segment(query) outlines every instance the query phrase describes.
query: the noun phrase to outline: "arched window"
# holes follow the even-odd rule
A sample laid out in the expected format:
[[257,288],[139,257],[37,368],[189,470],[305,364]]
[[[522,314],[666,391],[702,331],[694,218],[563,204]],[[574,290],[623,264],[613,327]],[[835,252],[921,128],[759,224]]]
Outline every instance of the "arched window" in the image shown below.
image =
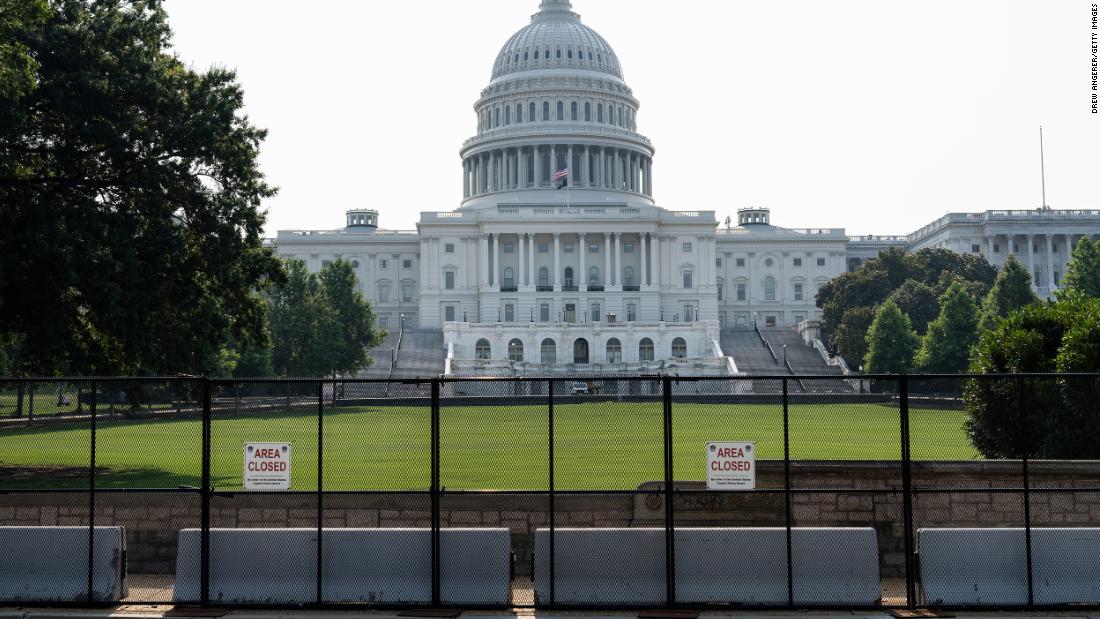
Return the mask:
[[543,121],[550,121],[550,104],[548,101],[544,101],[543,106]]
[[522,104],[516,104],[515,109],[515,120],[516,124],[522,123],[523,112],[523,108]]
[[538,287],[549,287],[548,267],[542,267],[539,269],[538,280]]
[[557,49],[556,52],[556,57],[559,59],[561,59],[562,55],[562,53],[561,49]]
[[625,126],[624,125],[624,115],[623,108],[619,106],[618,111],[618,125],[621,127]]
[[566,267],[564,273],[564,285],[568,287],[572,287],[574,279],[574,272],[572,267]]
[[769,276],[763,281],[764,297],[766,301],[774,301],[776,298],[776,282],[774,278]]
[[513,287],[514,283],[514,272],[511,266],[504,269],[503,282],[503,287]]
[[585,102],[584,111],[584,118],[585,122],[592,122],[592,107],[590,102]]
[[572,59],[573,57],[573,51],[571,48],[567,53],[568,59]]
[[623,284],[626,287],[632,287],[635,285],[634,280],[634,269],[630,266],[624,267]]
[[505,125],[510,125],[511,123],[511,108],[510,106],[505,108]]
[[491,348],[487,339],[479,339],[475,346],[475,358],[478,360],[489,360],[491,357]]
[[639,360],[642,362],[652,362],[654,359],[654,345],[652,340],[648,338],[643,338],[639,344]]
[[597,266],[592,266],[589,270],[588,281],[588,285],[592,286],[596,286],[600,285],[599,276],[599,270]]
[[613,338],[607,341],[606,350],[607,362],[616,364],[622,362],[622,348],[620,340]]
[[525,62],[529,60],[529,52],[527,51],[525,51],[523,55],[523,59]]
[[677,337],[673,340],[671,349],[672,357],[678,359],[682,359],[687,357],[687,348],[686,341],[682,338]]
[[571,115],[570,119],[573,121],[578,121],[578,103],[575,101],[571,103]]
[[541,363],[544,365],[556,365],[556,345],[553,339],[547,338],[542,341],[541,346]]
[[601,102],[597,106],[597,123],[604,123],[604,106]]
[[494,121],[493,125],[494,127],[498,127],[500,123],[500,109],[498,106],[495,110],[494,117]]
[[533,101],[529,104],[528,115],[528,122],[534,122],[537,120],[536,113],[536,105]]
[[536,60],[540,59],[539,58],[540,51],[536,49],[534,52],[534,59]]
[[510,361],[515,362],[520,362],[524,361],[523,344],[519,339],[512,339],[508,345],[508,356]]
[[557,120],[564,120],[564,102],[558,100],[557,105]]

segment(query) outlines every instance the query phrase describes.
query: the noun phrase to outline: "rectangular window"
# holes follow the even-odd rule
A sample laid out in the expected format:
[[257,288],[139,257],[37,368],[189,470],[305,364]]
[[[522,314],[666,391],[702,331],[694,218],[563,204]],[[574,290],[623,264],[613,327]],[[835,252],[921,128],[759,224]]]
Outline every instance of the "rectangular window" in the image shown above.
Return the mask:
[[380,328],[384,329],[388,328],[389,324],[389,314],[381,314],[378,318],[378,323]]
[[405,269],[411,269],[413,268],[412,261],[411,259],[407,259],[403,260],[402,268]]
[[510,323],[515,321],[515,305],[510,303],[505,305],[504,310],[504,321]]
[[993,253],[999,253],[1000,251],[999,244],[995,243],[993,245]]
[[390,288],[389,284],[379,284],[378,289],[378,298],[380,303],[389,303],[389,296]]
[[692,322],[694,319],[693,305],[688,304],[683,306],[683,322]]
[[971,248],[971,252],[974,253],[980,253],[980,246],[977,244],[972,244]]
[[736,286],[736,299],[739,301],[745,301],[747,297],[747,288],[746,284],[742,283],[738,283]]
[[797,267],[801,267],[802,265],[802,259],[800,258],[794,258],[793,261],[793,266]]
[[504,243],[503,246],[503,253],[513,253],[513,251],[514,247],[512,243]]
[[816,263],[818,267],[825,267],[826,265],[826,259],[824,258],[816,258]]
[[796,315],[795,318],[795,322],[798,323],[804,322],[805,318],[801,315]]
[[452,254],[455,252],[455,245],[450,243],[446,244],[445,245],[445,253]]
[[412,302],[413,298],[413,286],[410,284],[405,284],[402,288],[402,302]]
[[745,265],[745,259],[743,258],[737,258],[736,261],[736,267],[744,267]]
[[804,285],[801,283],[794,283],[794,301],[802,301],[804,293]]
[[451,322],[455,322],[455,307],[450,305],[445,306],[445,321]]
[[598,303],[594,303],[591,305],[591,309],[590,320],[593,322],[601,322],[601,305]]
[[455,290],[455,275],[456,275],[454,271],[446,271],[445,274],[445,289],[450,290]]
[[691,253],[693,249],[692,243],[683,243],[682,246],[682,252],[685,253]]
[[332,262],[331,260],[323,260],[322,263],[322,268],[327,268],[331,266]]
[[1013,250],[1012,248],[1013,253],[1018,253],[1020,252],[1019,245],[1018,243],[1013,243],[1012,246]]
[[723,288],[724,288],[723,284],[719,283],[717,285],[717,297],[719,301],[723,301]]
[[548,242],[539,242],[538,245],[538,252],[543,254],[548,253]]
[[693,288],[693,271],[683,271],[683,288],[688,289]]
[[573,253],[574,249],[574,246],[572,242],[567,242],[563,243],[563,249],[564,253]]
[[624,242],[623,245],[623,252],[626,253],[633,253],[634,251],[634,244],[630,242]]
[[716,267],[721,268],[722,266],[722,259],[720,258],[716,258],[715,264],[716,262]]
[[589,253],[599,253],[599,245],[595,243],[591,243],[590,245],[589,243],[588,249]]
[[770,315],[765,317],[765,323],[766,327],[773,328],[777,326],[777,321],[776,316]]
[[379,261],[379,268],[382,269],[388,269],[388,260],[384,259],[383,259]]
[[627,313],[626,320],[630,322],[636,321],[636,303],[628,303],[626,306]]
[[1061,274],[1059,270],[1054,270],[1054,282],[1056,286],[1061,285]]
[[539,318],[540,322],[546,323],[550,322],[550,305],[547,303],[541,303],[539,310]]

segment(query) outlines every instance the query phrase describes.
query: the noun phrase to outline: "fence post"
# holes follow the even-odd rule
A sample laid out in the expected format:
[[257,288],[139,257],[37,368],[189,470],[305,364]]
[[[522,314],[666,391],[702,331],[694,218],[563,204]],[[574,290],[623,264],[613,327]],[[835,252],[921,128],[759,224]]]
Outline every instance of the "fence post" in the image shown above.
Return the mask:
[[552,610],[556,603],[556,595],[555,532],[556,524],[555,517],[556,513],[555,494],[555,467],[554,414],[554,379],[548,379],[548,453],[549,457],[548,470],[549,512],[548,516],[549,532],[549,577],[550,597],[549,605]]
[[674,514],[673,502],[674,498],[673,485],[674,481],[673,464],[672,415],[672,390],[671,379],[666,375],[663,379],[664,458],[665,470],[665,539],[666,561],[666,604],[670,607],[674,606],[676,602],[675,580],[676,576],[675,567]]
[[319,381],[317,390],[318,400],[317,412],[318,416],[317,429],[318,434],[317,441],[317,545],[316,568],[316,602],[319,606],[322,602],[323,562],[323,512],[324,508],[323,477],[323,453],[324,449],[323,440],[324,433],[323,418],[324,412],[323,381]]
[[441,516],[440,483],[440,384],[439,378],[432,378],[431,383],[431,524],[432,529],[431,533],[432,589],[432,605],[438,608],[441,604],[440,561],[441,542],[440,538]]
[[1030,496],[1028,442],[1027,409],[1023,404],[1025,391],[1024,386],[1024,377],[1020,376],[1017,379],[1017,405],[1020,418],[1020,443],[1022,447],[1023,503],[1024,508],[1027,582],[1028,588],[1028,608],[1034,608],[1034,592],[1031,521],[1030,508]]
[[789,384],[787,378],[782,378],[782,387],[783,429],[784,443],[784,476],[785,508],[786,548],[787,574],[787,586],[788,604],[790,608],[794,606],[793,567],[792,532],[792,488],[789,431]]
[[19,382],[17,386],[17,399],[16,410],[14,416],[16,418],[20,418],[23,416],[25,385],[23,382]]
[[202,487],[200,492],[201,502],[200,565],[200,605],[204,607],[209,606],[210,575],[209,566],[210,561],[211,475],[211,428],[212,422],[211,399],[211,386],[209,378],[205,377],[202,380],[203,413],[202,422]]
[[902,471],[903,491],[903,519],[905,540],[904,544],[906,583],[906,607],[913,610],[916,606],[916,583],[914,545],[914,535],[912,493],[912,482],[910,432],[908,377],[902,374],[899,378],[899,392]]
[[[93,381],[90,411],[90,449],[89,472],[89,517],[88,550],[87,601],[90,605],[94,600],[94,553],[96,481],[96,417],[98,385],[97,381]],[[30,395],[33,399],[33,389]]]

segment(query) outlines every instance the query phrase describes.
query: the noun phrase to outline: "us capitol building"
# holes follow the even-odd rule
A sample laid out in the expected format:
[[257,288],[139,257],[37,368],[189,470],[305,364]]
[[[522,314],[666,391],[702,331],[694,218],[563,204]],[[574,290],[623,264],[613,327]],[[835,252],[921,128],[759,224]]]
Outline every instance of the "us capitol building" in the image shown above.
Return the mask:
[[[275,244],[280,256],[302,259],[313,272],[337,257],[351,260],[365,296],[373,302],[383,328],[442,333],[441,359],[450,374],[487,374],[521,370],[540,373],[617,372],[679,368],[679,372],[718,376],[738,371],[738,343],[722,334],[752,327],[791,331],[800,326],[809,343],[819,314],[814,296],[821,285],[891,246],[913,251],[930,246],[983,254],[997,266],[1012,252],[1029,265],[1038,293],[1049,296],[1060,281],[1074,238],[1100,235],[1100,211],[1029,210],[950,214],[907,236],[848,237],[843,229],[789,229],[773,226],[766,208],[739,208],[735,220],[718,221],[714,210],[670,210],[655,202],[654,144],[638,130],[636,100],[613,48],[573,12],[569,0],[543,0],[531,22],[506,41],[494,63],[491,80],[475,104],[477,133],[460,148],[463,198],[458,210],[422,213],[415,231],[382,230],[377,210],[349,210],[345,229],[330,231],[279,231]],[[554,177],[566,169],[566,190]]]

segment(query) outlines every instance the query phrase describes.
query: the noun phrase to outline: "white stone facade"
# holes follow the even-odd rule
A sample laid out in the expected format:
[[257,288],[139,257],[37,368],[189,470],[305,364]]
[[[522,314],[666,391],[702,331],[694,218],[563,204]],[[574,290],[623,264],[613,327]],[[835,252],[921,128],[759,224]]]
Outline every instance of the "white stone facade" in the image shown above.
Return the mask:
[[[304,259],[311,271],[338,257],[352,261],[365,296],[372,301],[384,327],[442,329],[449,352],[448,367],[454,373],[501,373],[523,371],[631,371],[677,367],[709,375],[733,370],[718,342],[720,328],[792,325],[821,318],[814,299],[820,285],[889,247],[935,247],[981,252],[999,265],[1009,251],[1017,253],[1035,271],[1040,291],[1046,294],[1064,271],[1068,238],[1100,234],[1100,211],[991,211],[975,214],[951,214],[908,236],[848,238],[843,229],[793,230],[772,226],[767,208],[740,209],[737,222],[718,223],[713,207],[682,211],[665,209],[654,202],[654,146],[637,129],[638,102],[624,80],[618,57],[604,39],[582,23],[568,0],[543,0],[529,25],[514,34],[498,55],[490,82],[475,105],[477,134],[461,147],[462,202],[456,211],[422,213],[415,232],[380,230],[377,210],[349,210],[346,228],[334,231],[280,231],[276,243],[279,255]],[[553,179],[559,169],[568,172],[565,188]],[[587,346],[587,357],[577,353],[578,340]],[[652,358],[644,352],[643,342],[652,344]],[[552,342],[553,359],[544,354]]]

